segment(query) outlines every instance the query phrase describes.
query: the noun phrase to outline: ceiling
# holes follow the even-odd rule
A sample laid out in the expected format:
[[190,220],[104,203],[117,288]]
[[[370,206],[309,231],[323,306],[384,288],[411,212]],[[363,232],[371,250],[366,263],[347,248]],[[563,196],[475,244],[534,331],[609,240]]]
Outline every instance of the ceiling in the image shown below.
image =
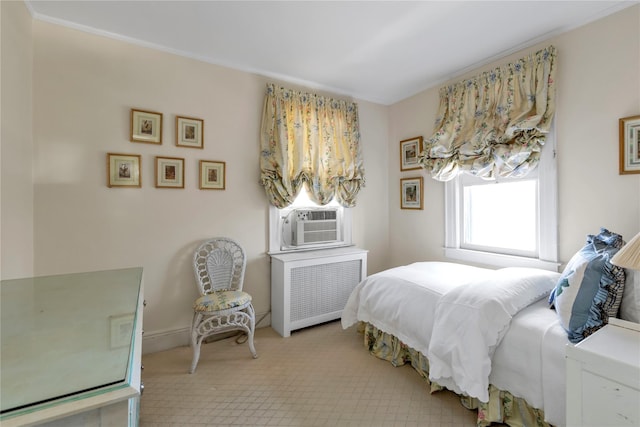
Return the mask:
[[389,105],[511,53],[638,3],[638,1],[573,1],[25,1],[34,18],[106,36],[293,83],[373,102]]

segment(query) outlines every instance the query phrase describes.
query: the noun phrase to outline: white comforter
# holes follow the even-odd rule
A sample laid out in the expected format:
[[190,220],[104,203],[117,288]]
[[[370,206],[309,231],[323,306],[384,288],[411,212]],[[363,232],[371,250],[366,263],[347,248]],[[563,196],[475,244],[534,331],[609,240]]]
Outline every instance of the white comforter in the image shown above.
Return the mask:
[[[342,315],[342,326],[346,328],[360,321],[368,322],[380,330],[395,336],[408,346],[428,356],[432,334],[440,334],[440,328],[434,329],[436,309],[443,295],[458,289],[443,301],[449,303],[468,292],[473,296],[473,291],[464,291],[468,283],[485,281],[498,271],[452,263],[422,262],[388,270],[369,276],[355,288],[348,301]],[[536,287],[526,290],[522,298],[518,297],[498,308],[505,313],[497,317],[489,316],[491,321],[496,320],[498,324],[506,320],[510,327],[493,334],[503,339],[500,344],[486,346],[485,355],[494,352],[488,381],[500,389],[510,391],[514,396],[524,398],[531,406],[545,410],[545,421],[555,425],[564,425],[564,395],[565,389],[564,366],[564,351],[568,342],[566,333],[559,324],[556,313],[548,308],[545,301],[541,300],[523,308],[528,298],[535,299]],[[546,273],[549,278],[558,277],[558,273]],[[458,336],[458,331],[450,332],[448,338]],[[508,271],[500,273],[506,282]],[[466,341],[458,341],[465,349]],[[546,287],[543,277],[541,288]]]
[[384,332],[391,334],[413,349],[427,355],[437,301],[440,297],[451,289],[492,274],[493,270],[452,263],[428,262],[420,262],[387,270],[369,276],[356,287],[350,296],[342,313],[342,324],[345,329],[359,321],[368,322]]

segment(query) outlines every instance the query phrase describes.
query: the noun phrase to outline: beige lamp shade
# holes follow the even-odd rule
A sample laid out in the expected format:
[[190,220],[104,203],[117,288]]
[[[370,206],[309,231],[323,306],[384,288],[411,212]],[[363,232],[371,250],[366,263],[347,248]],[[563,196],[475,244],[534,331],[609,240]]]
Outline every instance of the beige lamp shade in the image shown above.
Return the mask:
[[611,263],[620,267],[637,270],[640,270],[640,233],[638,233],[624,246],[618,251],[610,261]]

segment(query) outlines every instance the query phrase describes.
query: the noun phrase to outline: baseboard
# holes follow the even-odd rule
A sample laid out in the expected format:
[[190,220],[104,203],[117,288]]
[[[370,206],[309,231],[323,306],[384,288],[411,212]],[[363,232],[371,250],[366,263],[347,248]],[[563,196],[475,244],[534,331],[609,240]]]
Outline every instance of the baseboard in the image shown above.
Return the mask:
[[149,333],[145,332],[143,336],[142,345],[142,355],[162,351],[163,351],[182,346],[188,346],[190,341],[190,328],[180,328],[182,329],[159,331],[161,332]]
[[[186,346],[190,345],[190,328],[179,328],[181,329],[167,330],[148,333],[144,332],[142,343],[142,354],[148,354],[163,351],[182,346]],[[256,314],[256,328],[266,327],[270,327],[270,313]],[[221,334],[220,339],[226,338],[235,334],[232,332],[227,334]]]

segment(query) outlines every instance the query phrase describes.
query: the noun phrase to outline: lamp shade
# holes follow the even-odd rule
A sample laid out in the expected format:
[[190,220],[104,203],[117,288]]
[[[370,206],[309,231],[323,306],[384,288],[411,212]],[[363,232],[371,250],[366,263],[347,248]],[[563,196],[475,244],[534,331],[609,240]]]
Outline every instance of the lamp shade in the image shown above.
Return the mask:
[[610,261],[611,263],[620,267],[637,270],[640,270],[640,233],[638,233],[624,246],[616,253]]

